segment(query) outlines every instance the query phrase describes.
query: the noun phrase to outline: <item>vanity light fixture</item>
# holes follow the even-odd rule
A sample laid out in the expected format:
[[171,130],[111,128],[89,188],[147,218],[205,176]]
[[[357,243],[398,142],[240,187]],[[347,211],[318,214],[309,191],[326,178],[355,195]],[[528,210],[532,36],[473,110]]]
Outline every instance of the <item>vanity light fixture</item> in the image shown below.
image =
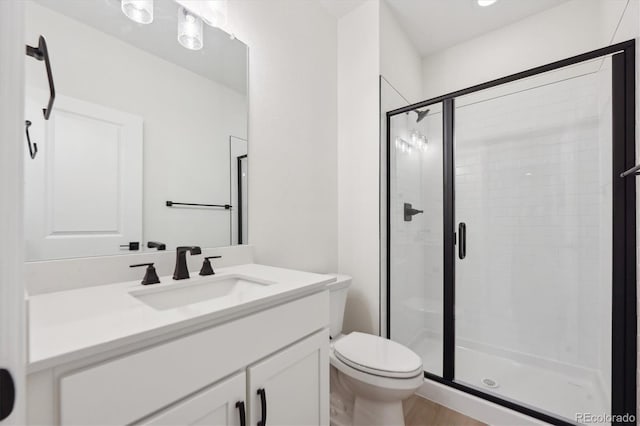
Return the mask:
[[191,50],[200,50],[203,46],[203,21],[200,17],[181,6],[178,11],[178,42],[184,47]]
[[154,5],[153,0],[121,0],[121,10],[127,17],[135,22],[142,24],[150,24],[153,20],[153,7]]
[[482,7],[487,7],[492,5],[496,3],[498,1],[496,0],[477,0],[477,4]]

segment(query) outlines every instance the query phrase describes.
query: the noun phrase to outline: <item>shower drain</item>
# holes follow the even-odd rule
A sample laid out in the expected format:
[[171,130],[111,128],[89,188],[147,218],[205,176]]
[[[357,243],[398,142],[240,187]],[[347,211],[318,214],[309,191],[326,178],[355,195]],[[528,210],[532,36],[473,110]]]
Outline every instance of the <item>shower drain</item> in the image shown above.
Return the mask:
[[490,388],[498,388],[499,386],[498,382],[495,381],[495,380],[488,378],[483,378],[481,381],[483,384],[484,385]]

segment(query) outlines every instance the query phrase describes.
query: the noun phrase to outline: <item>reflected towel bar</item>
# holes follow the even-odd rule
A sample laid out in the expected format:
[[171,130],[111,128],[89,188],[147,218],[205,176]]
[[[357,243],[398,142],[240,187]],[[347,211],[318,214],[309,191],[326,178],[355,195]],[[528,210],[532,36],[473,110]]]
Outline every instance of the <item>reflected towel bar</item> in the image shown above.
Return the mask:
[[620,174],[620,178],[624,178],[630,175],[639,175],[640,173],[640,164],[639,164]]
[[228,204],[221,205],[215,204],[210,204],[188,203],[182,203],[170,201],[166,201],[166,205],[167,207],[178,206],[186,206],[207,207],[216,207],[223,208],[227,210],[231,209],[232,206]]

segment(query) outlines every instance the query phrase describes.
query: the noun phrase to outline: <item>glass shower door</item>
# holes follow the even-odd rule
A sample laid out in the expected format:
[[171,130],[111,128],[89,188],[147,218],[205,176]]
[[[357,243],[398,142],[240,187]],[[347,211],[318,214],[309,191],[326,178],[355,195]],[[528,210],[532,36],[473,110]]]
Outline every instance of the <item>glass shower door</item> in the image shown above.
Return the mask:
[[388,182],[389,210],[389,249],[391,254],[389,268],[390,287],[388,292],[391,321],[389,332],[391,338],[411,348],[422,358],[425,371],[441,376],[443,361],[443,324],[442,320],[443,304],[443,162],[442,104],[438,103],[391,117],[389,124],[389,178]]
[[575,422],[579,413],[610,413],[611,389],[611,301],[612,187],[611,60],[605,58],[464,96],[455,99],[454,157],[455,167],[455,230],[457,234],[455,257],[455,381]]

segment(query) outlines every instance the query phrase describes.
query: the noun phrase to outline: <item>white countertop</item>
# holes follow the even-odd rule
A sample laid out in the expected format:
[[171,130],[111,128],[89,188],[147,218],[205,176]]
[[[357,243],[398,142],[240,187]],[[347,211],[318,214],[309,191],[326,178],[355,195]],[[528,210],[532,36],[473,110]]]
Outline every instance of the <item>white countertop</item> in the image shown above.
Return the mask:
[[220,278],[226,275],[240,274],[274,282],[257,295],[238,301],[224,297],[206,300],[193,304],[165,310],[156,310],[128,293],[132,290],[184,285],[184,283],[208,280],[213,277],[200,277],[197,272],[192,272],[189,280],[174,281],[171,277],[161,277],[161,283],[142,287],[139,280],[38,295],[29,298],[29,357],[28,372],[33,372],[115,349],[149,338],[201,324],[212,326],[233,317],[250,314],[290,299],[317,292],[336,279],[331,276],[253,264],[247,264],[217,269],[215,277]]

